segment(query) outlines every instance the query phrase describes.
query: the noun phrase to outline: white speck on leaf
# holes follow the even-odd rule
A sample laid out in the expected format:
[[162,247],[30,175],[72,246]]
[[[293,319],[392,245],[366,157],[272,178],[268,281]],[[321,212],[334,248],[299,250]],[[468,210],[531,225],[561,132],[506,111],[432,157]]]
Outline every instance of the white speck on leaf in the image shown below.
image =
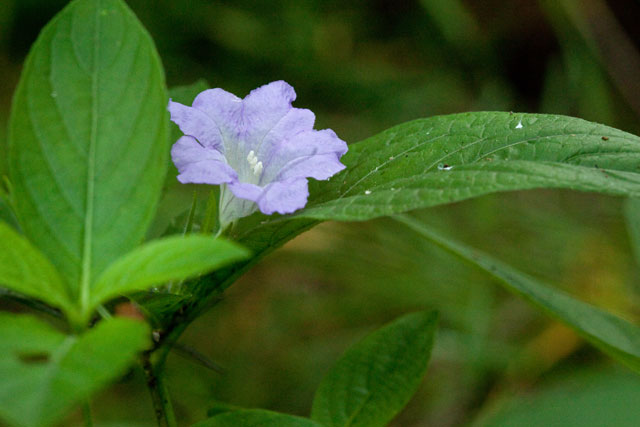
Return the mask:
[[522,121],[521,119],[515,127],[517,129],[521,129],[523,128]]
[[441,163],[437,165],[438,170],[447,171],[451,170],[452,168],[453,167],[447,164],[446,164]]
[[364,195],[370,195],[371,193],[371,191],[370,190],[366,190],[364,193],[366,194]]

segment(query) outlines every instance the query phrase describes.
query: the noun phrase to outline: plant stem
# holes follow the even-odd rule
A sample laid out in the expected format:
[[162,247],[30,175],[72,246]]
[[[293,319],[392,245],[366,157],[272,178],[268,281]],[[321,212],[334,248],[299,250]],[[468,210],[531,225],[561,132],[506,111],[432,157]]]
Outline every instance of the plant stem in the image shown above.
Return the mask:
[[177,427],[177,423],[175,415],[168,390],[166,386],[164,375],[164,361],[158,365],[154,366],[151,360],[151,353],[148,352],[143,355],[142,363],[147,382],[147,385],[150,392],[157,422],[159,427]]

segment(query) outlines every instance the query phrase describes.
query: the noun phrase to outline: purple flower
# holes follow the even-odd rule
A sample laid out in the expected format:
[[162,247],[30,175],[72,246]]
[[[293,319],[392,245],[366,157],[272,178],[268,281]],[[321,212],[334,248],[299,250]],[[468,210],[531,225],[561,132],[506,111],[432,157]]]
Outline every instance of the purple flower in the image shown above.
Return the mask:
[[221,89],[211,89],[198,94],[191,107],[170,101],[168,108],[174,121],[185,135],[174,144],[171,151],[172,159],[179,171],[178,180],[183,183],[200,183],[221,185],[219,214],[221,226],[259,210],[267,215],[276,212],[283,214],[291,213],[305,206],[308,198],[308,177],[324,181],[346,167],[338,160],[347,150],[347,146],[331,129],[313,130],[315,116],[310,110],[293,108],[291,104],[296,98],[295,90],[284,81],[276,81],[255,89],[243,99]]

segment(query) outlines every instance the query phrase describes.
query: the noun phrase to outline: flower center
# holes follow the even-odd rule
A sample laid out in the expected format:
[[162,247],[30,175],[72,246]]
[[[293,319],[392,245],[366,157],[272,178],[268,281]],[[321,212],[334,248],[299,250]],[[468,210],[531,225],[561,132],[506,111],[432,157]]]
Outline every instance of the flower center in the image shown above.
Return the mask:
[[263,170],[263,162],[259,161],[253,150],[251,150],[248,154],[247,158],[247,162],[249,163],[250,168],[255,176],[260,176]]

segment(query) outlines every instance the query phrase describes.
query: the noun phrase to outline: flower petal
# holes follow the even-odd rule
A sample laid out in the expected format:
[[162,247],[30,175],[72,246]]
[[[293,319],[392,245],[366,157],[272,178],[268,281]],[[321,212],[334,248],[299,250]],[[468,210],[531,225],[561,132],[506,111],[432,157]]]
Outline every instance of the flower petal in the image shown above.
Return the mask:
[[206,148],[201,145],[192,136],[183,136],[174,144],[171,150],[172,159],[179,171],[178,180],[182,183],[199,183],[216,185],[231,182],[237,180],[237,173],[227,164],[223,155],[218,151],[212,148]]
[[346,167],[338,160],[348,149],[347,144],[343,141],[330,129],[318,131],[314,130],[303,132],[284,142],[272,153],[273,159],[269,164],[269,173],[273,174],[274,170],[278,172],[270,179],[279,181],[303,177],[309,177],[321,180],[327,179]]
[[186,135],[194,137],[205,147],[210,147],[220,150],[222,147],[222,136],[218,127],[214,121],[204,112],[196,108],[189,107],[170,100],[168,107],[171,116],[171,120],[179,126],[181,131]]
[[283,214],[291,213],[302,208],[306,205],[309,194],[307,180],[302,178],[292,180],[272,182],[264,188],[264,192],[257,201],[258,206],[261,212],[265,214],[270,215],[276,212]]
[[236,197],[248,200],[255,202],[263,195],[264,189],[257,185],[249,183],[237,182],[233,182],[228,185],[229,188]]
[[[242,120],[242,115],[243,103],[241,98],[221,89],[217,88],[203,91],[194,99],[192,107],[204,112],[213,122],[217,127],[224,139],[231,139],[234,141],[239,137]],[[231,141],[225,141],[225,148],[228,148],[226,143]]]
[[269,215],[275,212],[282,214],[291,213],[305,206],[309,194],[307,180],[302,178],[273,182],[263,188],[253,184],[237,182],[231,183],[228,186],[236,197],[252,201],[256,203],[262,213]]
[[315,119],[314,113],[307,109],[291,108],[263,137],[254,150],[260,159],[265,159],[270,163],[273,156],[279,149],[280,145],[293,138],[303,132],[313,130]]
[[276,81],[253,90],[243,101],[243,110],[242,114],[243,128],[243,138],[246,142],[246,150],[253,150],[258,151],[258,146],[260,146],[269,132],[294,108],[290,104],[295,100],[296,96],[294,89],[290,85],[283,81]]

